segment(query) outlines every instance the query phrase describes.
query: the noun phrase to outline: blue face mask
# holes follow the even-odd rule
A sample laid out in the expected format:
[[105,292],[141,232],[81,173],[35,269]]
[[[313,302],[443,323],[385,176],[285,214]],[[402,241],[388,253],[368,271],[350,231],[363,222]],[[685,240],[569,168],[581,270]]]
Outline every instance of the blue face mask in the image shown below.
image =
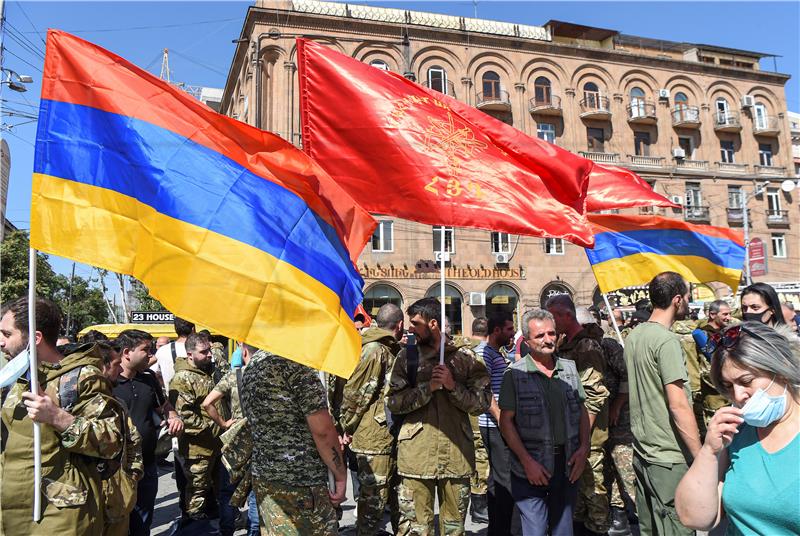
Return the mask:
[[232,353],[230,363],[231,367],[235,368],[243,366],[243,361],[242,350],[241,346],[237,346],[235,350]]
[[742,417],[746,423],[752,426],[760,428],[766,427],[781,417],[782,417],[786,409],[786,394],[787,388],[785,387],[782,395],[774,396],[770,396],[766,392],[774,382],[774,377],[767,389],[758,389],[754,395],[749,399],[742,408]]
[[29,348],[28,347],[5,365],[0,372],[0,388],[5,388],[11,386],[19,378],[23,376],[29,367]]

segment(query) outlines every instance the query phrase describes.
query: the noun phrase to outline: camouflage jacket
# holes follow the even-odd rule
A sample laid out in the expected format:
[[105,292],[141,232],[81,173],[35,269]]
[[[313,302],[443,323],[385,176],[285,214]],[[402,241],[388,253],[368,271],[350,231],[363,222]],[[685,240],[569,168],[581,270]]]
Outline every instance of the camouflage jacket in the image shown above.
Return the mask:
[[[237,370],[232,368],[217,382],[213,390],[217,391],[223,395],[223,400],[217,405],[222,406],[222,416],[225,420],[232,419],[239,419],[243,418],[240,401],[237,378]],[[245,366],[238,372],[243,378]]]
[[217,342],[211,342],[212,360],[214,367],[211,375],[214,382],[216,385],[231,369],[231,367],[226,354],[224,344]]
[[354,452],[365,454],[387,454],[391,452],[394,441],[393,437],[389,432],[385,410],[386,378],[390,365],[400,348],[392,333],[376,327],[368,329],[362,336],[362,348],[360,361],[344,388],[340,414],[340,423],[344,431],[353,437],[349,448]]
[[[595,324],[591,324],[585,327],[588,334],[598,342],[603,350],[605,359],[605,366],[604,383],[610,393],[608,406],[621,393],[628,394],[628,383],[627,368],[624,358],[624,349],[615,338],[605,336],[601,328]],[[617,438],[625,438],[630,437],[630,415],[629,404],[625,403],[621,410],[617,422],[613,427],[609,425],[610,436]]]
[[40,386],[53,401],[60,406],[59,377],[80,366],[76,384],[77,398],[69,412],[76,418],[65,431],[60,433],[49,425],[41,424],[42,486],[44,501],[42,505],[43,519],[37,524],[32,523],[33,491],[33,425],[22,402],[22,393],[30,390],[28,380],[23,377],[12,386],[2,406],[2,421],[7,433],[3,451],[1,487],[3,516],[1,533],[9,535],[48,534],[67,534],[98,535],[102,533],[104,524],[100,475],[97,468],[97,459],[112,460],[119,455],[122,445],[122,421],[114,405],[110,383],[102,374],[102,358],[94,345],[82,345],[56,364],[41,363],[38,368]]
[[178,439],[179,453],[186,458],[192,458],[213,456],[219,453],[221,445],[219,439],[220,429],[202,408],[201,404],[213,388],[214,384],[211,371],[205,371],[195,366],[186,358],[178,358],[175,364],[175,375],[170,383],[169,400],[184,423],[184,432]]
[[491,398],[490,378],[486,367],[476,359],[471,351],[446,344],[445,349],[445,363],[451,371],[456,384],[453,392],[442,389],[431,393],[430,384],[433,368],[439,363],[439,347],[419,346],[419,362],[416,387],[409,386],[407,376],[406,350],[402,348],[391,368],[389,388],[387,395],[387,406],[393,413],[406,415],[398,436],[398,471],[401,475],[418,478],[461,478],[471,476],[475,462],[473,436],[469,415],[480,415],[488,410]]
[[253,448],[253,438],[251,429],[246,418],[242,418],[222,434],[221,438],[222,446],[222,461],[229,473],[230,482],[235,482],[236,486],[230,500],[230,504],[242,508],[252,488],[252,480],[251,463]]
[[141,447],[141,437],[132,421],[121,403],[118,407],[125,419],[125,442],[119,469],[109,478],[101,481],[104,501],[104,511],[107,535],[116,531],[108,528],[108,525],[125,524],[119,527],[120,532],[127,525],[128,517],[136,504],[137,492],[137,484],[144,472]]

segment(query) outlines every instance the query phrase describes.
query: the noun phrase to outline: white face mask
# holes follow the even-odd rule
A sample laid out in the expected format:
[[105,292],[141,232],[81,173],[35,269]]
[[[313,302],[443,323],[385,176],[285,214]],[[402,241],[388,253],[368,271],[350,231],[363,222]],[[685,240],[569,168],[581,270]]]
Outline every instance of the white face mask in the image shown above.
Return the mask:
[[6,364],[0,371],[0,388],[5,388],[10,386],[28,370],[29,366],[29,354],[30,350],[28,346],[27,348]]

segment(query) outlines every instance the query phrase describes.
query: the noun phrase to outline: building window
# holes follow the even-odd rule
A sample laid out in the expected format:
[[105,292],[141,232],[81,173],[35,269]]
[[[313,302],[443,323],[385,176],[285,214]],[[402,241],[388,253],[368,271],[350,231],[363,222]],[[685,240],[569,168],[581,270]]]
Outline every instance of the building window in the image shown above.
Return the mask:
[[767,188],[767,194],[768,214],[773,216],[781,214],[781,208],[780,191],[776,188]]
[[604,130],[600,128],[587,127],[587,146],[588,152],[600,153],[604,153]]
[[686,159],[692,159],[694,154],[693,141],[691,137],[679,136],[678,141],[679,147],[684,151]]
[[483,94],[484,100],[499,99],[501,98],[500,76],[496,72],[488,71],[483,74],[482,79]]
[[381,60],[374,60],[370,62],[370,65],[380,70],[388,71],[390,70],[388,65],[385,61]]
[[[454,231],[453,227],[444,227],[445,251],[452,254],[454,253]],[[433,252],[441,252],[441,238],[442,226],[433,226]]]
[[372,252],[389,252],[393,251],[393,221],[380,221],[372,237]]
[[701,207],[703,203],[702,192],[701,188],[699,183],[686,183],[686,207]]
[[[449,324],[451,335],[461,335],[463,330],[462,307],[463,300],[460,291],[450,284],[445,284],[445,312],[446,320]],[[441,288],[439,282],[426,291],[425,296],[435,298],[441,301]]]
[[767,108],[763,103],[759,102],[754,105],[754,120],[756,129],[762,130],[767,128]]
[[563,239],[559,238],[546,238],[544,246],[545,248],[545,253],[549,255],[564,255],[564,243]]
[[536,106],[545,105],[550,105],[552,100],[551,83],[548,78],[541,76],[542,77],[537,77],[534,83],[534,92],[535,104]]
[[515,326],[519,326],[518,321],[518,317],[519,295],[515,289],[508,284],[500,283],[495,283],[486,291],[486,297],[485,316],[490,317],[498,313],[505,312],[511,313],[513,317]]
[[384,284],[377,284],[370,287],[365,291],[363,303],[366,311],[372,316],[376,315],[380,307],[388,303],[392,303],[398,307],[402,307],[402,296],[394,287]]
[[650,138],[650,132],[641,132],[635,131],[634,135],[635,155],[640,156],[649,156]]
[[537,128],[537,137],[550,143],[555,143],[556,132],[555,125],[550,123],[538,123]]
[[646,115],[645,102],[645,91],[638,87],[633,87],[630,92],[631,106],[631,110],[630,114],[631,118],[643,117]]
[[593,82],[589,82],[584,85],[584,97],[586,104],[587,108],[597,109],[601,107],[599,90],[597,85]]
[[447,75],[445,69],[439,66],[434,66],[428,69],[428,87],[441,93],[447,94]]
[[682,92],[677,92],[675,96],[674,101],[676,105],[676,107],[683,108],[687,106],[688,104],[688,98],[686,94]]
[[772,234],[771,237],[773,257],[778,258],[786,258],[787,256],[785,240],[785,235],[781,233],[779,234]]
[[508,233],[498,232],[492,232],[491,237],[492,253],[510,253],[511,249],[510,244],[510,236]]
[[728,186],[728,204],[729,208],[734,209],[741,209],[743,206],[743,194],[741,186]]
[[721,163],[735,163],[734,154],[734,142],[729,140],[720,140],[721,158]]
[[724,125],[728,124],[730,118],[729,115],[729,107],[728,102],[724,97],[720,97],[715,100],[717,120],[717,125]]
[[765,166],[773,166],[773,158],[772,145],[768,143],[759,143],[759,157],[760,165]]

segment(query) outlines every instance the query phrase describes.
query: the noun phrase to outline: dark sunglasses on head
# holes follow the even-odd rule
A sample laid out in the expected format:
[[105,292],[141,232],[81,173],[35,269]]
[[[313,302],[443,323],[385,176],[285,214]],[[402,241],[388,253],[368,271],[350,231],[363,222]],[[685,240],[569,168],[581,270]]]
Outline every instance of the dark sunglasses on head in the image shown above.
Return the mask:
[[711,334],[706,345],[705,350],[709,355],[713,355],[719,348],[731,349],[737,346],[741,338],[742,332],[757,339],[765,342],[775,351],[779,354],[781,353],[772,343],[743,326],[743,324],[737,324],[737,325],[729,327],[718,332]]

